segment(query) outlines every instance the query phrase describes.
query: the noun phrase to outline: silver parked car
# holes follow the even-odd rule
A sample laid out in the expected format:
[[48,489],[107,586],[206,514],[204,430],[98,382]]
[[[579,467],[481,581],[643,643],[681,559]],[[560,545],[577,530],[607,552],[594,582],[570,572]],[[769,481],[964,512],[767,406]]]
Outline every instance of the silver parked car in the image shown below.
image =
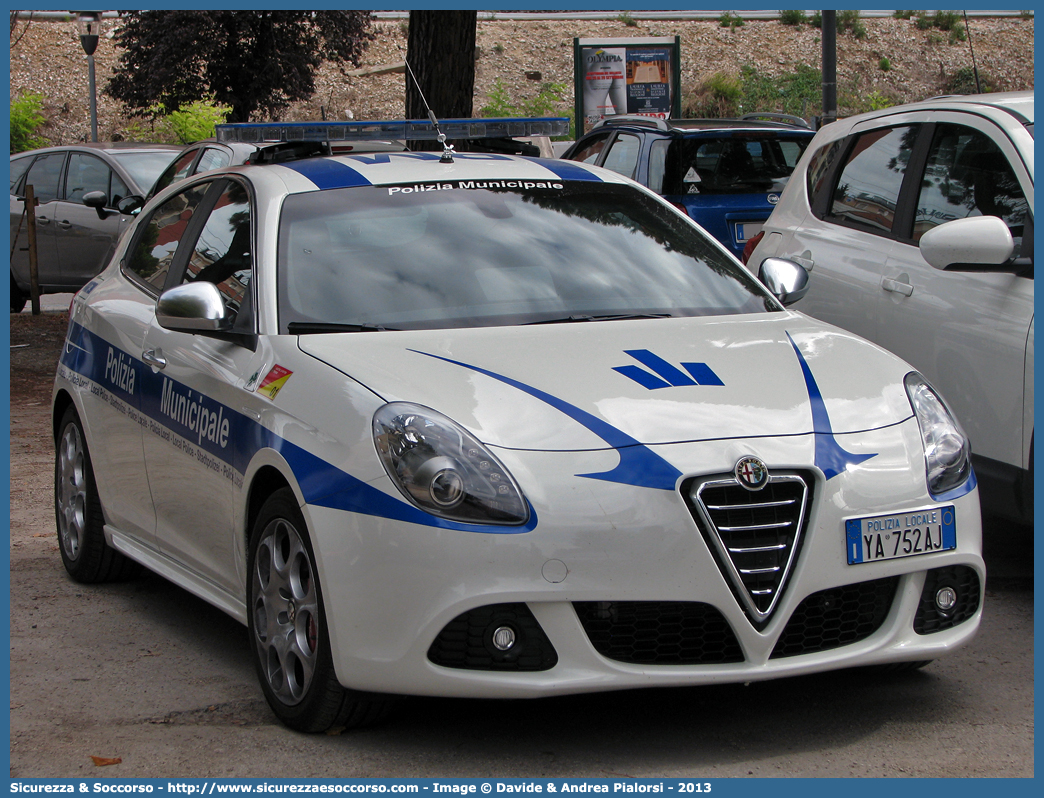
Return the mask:
[[885,347],[911,363],[947,400],[970,439],[985,510],[1002,518],[1033,523],[1034,347],[1033,209],[1034,205],[1034,95],[1031,91],[938,98],[852,117],[824,127],[814,138],[767,223],[748,264],[754,271],[768,258],[784,258],[800,264],[811,273],[809,292],[797,307],[808,315],[846,329]]
[[11,310],[18,313],[24,306],[30,290],[28,240],[24,198],[26,185],[32,185],[39,203],[35,210],[38,247],[38,277],[41,294],[78,290],[106,264],[119,237],[132,220],[131,213],[141,207],[145,195],[180,149],[174,145],[142,144],[84,144],[44,148],[11,156],[10,212],[10,236],[14,245],[11,258]]

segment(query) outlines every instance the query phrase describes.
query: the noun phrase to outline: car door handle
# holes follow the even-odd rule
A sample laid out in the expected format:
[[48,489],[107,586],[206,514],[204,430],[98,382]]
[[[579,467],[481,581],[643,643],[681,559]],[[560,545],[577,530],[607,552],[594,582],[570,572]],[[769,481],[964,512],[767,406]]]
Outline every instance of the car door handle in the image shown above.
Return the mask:
[[50,218],[45,216],[37,216],[35,222],[39,225],[46,225],[50,223]]
[[144,362],[158,369],[162,369],[167,365],[167,361],[161,356],[156,353],[156,350],[147,350],[142,352],[142,358]]
[[912,285],[892,278],[884,278],[882,281],[882,288],[886,291],[900,294],[907,297],[911,296],[914,289]]
[[72,227],[72,223],[66,220],[61,220],[56,222],[57,226],[63,229],[68,229]]

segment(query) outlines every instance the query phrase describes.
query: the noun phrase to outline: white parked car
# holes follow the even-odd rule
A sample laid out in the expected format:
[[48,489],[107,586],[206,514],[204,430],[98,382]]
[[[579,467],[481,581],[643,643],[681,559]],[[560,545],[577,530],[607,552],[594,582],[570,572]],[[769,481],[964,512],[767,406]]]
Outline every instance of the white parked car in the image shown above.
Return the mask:
[[845,119],[819,130],[764,228],[764,236],[748,262],[754,268],[767,257],[783,257],[803,265],[812,275],[808,293],[798,306],[804,313],[854,332],[889,349],[911,363],[942,393],[970,438],[985,511],[1029,523],[1033,512],[1034,353],[1033,229],[1034,121],[1033,92],[940,98]]
[[[106,270],[76,295],[54,390],[55,498],[61,557],[72,577],[85,583],[123,577],[139,562],[246,623],[262,688],[276,715],[293,728],[312,731],[373,721],[390,695],[530,697],[620,688],[743,682],[863,665],[919,665],[965,644],[978,630],[985,581],[977,490],[962,433],[929,383],[897,357],[852,335],[790,311],[702,229],[653,193],[616,173],[575,163],[493,154],[404,152],[308,158],[210,171],[170,185],[145,206]],[[768,262],[762,275],[784,302],[800,296],[805,272],[786,263]]]

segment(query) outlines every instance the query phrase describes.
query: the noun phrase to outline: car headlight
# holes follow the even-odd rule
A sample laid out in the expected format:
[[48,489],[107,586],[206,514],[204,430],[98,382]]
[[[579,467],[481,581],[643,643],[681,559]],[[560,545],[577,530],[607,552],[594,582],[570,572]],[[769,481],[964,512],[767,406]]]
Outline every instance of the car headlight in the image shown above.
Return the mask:
[[919,426],[924,451],[929,492],[935,497],[962,484],[971,475],[970,447],[967,438],[941,398],[920,374],[913,372],[905,377],[906,389]]
[[427,407],[395,401],[378,409],[373,418],[373,433],[377,452],[390,477],[406,498],[425,511],[450,520],[481,524],[524,524],[529,518],[528,506],[512,476],[482,443],[450,419]]

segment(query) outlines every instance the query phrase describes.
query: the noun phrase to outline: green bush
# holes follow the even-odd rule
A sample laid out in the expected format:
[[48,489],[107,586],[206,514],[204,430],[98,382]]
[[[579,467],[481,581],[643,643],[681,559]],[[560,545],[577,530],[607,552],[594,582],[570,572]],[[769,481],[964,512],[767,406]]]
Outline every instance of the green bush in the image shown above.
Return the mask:
[[743,93],[743,87],[740,78],[723,72],[717,72],[706,79],[695,91],[688,94],[683,99],[683,116],[689,118],[720,118],[737,116]]
[[887,72],[891,70],[891,64],[890,60],[886,57],[882,57],[879,61],[879,68],[883,71]]
[[901,20],[908,20],[915,16],[918,12],[914,10],[897,10],[893,12],[893,18]]
[[803,10],[788,9],[788,10],[781,10],[780,21],[781,23],[787,25],[799,25],[807,21],[806,15]]
[[822,101],[822,78],[819,70],[804,64],[797,64],[795,71],[774,77],[758,71],[752,66],[744,66],[739,76],[721,72],[713,74],[696,89],[683,98],[683,116],[689,118],[727,118],[760,111],[785,113],[806,118],[820,110]]
[[638,27],[638,22],[627,12],[623,12],[617,17],[617,21],[621,22],[623,24],[628,27]]
[[730,11],[726,11],[718,18],[719,26],[733,29],[746,25],[743,19]]
[[566,111],[561,110],[561,105],[564,101],[567,88],[566,84],[547,82],[542,84],[537,95],[517,105],[512,102],[508,90],[498,78],[489,93],[488,102],[479,111],[480,116],[492,118],[525,117],[573,116],[572,108]]
[[[849,33],[856,39],[864,39],[868,35],[865,25],[860,18],[858,10],[843,10],[836,13],[836,32],[840,34]],[[820,11],[815,11],[808,21],[811,27],[822,28],[822,15]]]
[[197,101],[167,115],[167,123],[178,142],[182,144],[186,144],[215,136],[215,125],[225,122],[232,108],[226,106],[221,106],[211,102]]
[[148,121],[131,123],[125,133],[125,139],[133,141],[148,141],[166,143],[187,144],[215,136],[215,125],[225,122],[231,108],[227,106],[222,106],[210,101],[195,101],[172,113],[166,113],[164,106],[159,103],[150,109]]
[[48,121],[43,113],[43,97],[39,93],[27,92],[11,102],[10,109],[10,150],[11,154],[46,146],[50,143],[39,134],[39,129]]
[[865,39],[867,35],[867,31],[865,25],[860,18],[859,11],[850,9],[837,12],[836,21],[837,33],[849,33],[856,39]]
[[488,103],[480,109],[480,116],[492,118],[503,118],[517,115],[517,109],[511,101],[510,96],[505,86],[500,80],[496,79],[493,87],[490,91]]
[[817,113],[822,104],[822,74],[820,70],[804,64],[797,64],[794,72],[772,77],[759,72],[751,66],[746,66],[741,70],[742,99],[740,105],[741,112],[769,111],[780,112],[807,118],[811,113]]
[[974,69],[970,67],[962,67],[946,79],[943,90],[947,94],[966,94],[985,93],[997,91],[994,81],[986,74],[979,72],[979,88],[977,89]]
[[[915,21],[916,27],[920,30],[929,30],[933,29],[949,33],[949,42],[952,44],[965,41],[967,37],[962,15],[953,11],[938,11],[931,15],[924,11],[918,11]],[[929,36],[929,43],[940,43],[940,38]]]
[[867,110],[876,111],[891,107],[896,104],[893,100],[880,92],[876,90],[871,92],[866,96],[866,100],[869,107]]

